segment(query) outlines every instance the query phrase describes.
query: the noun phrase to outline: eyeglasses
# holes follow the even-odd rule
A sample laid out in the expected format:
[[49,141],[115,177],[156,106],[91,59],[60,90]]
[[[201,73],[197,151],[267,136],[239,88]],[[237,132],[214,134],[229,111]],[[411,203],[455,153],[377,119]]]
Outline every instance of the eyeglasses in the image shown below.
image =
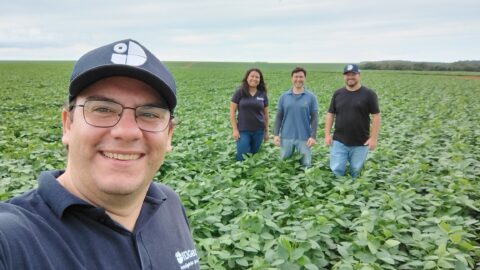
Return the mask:
[[120,120],[125,109],[130,109],[135,111],[135,119],[139,129],[149,132],[160,132],[165,130],[168,126],[172,117],[168,109],[147,105],[141,106],[134,108],[130,107],[126,107],[118,103],[112,101],[96,100],[88,100],[82,105],[71,105],[70,111],[74,107],[82,107],[84,119],[88,125],[96,127],[105,128],[114,127]]

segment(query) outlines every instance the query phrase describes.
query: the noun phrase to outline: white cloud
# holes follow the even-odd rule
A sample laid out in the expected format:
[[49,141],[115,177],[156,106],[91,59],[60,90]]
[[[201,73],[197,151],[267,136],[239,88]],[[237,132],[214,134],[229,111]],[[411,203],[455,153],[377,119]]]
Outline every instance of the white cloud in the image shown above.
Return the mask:
[[232,0],[126,1],[96,1],[90,0],[48,1],[18,0],[0,7],[0,59],[76,59],[88,49],[128,37],[136,39],[156,53],[166,56],[163,60],[247,61],[294,62],[338,62],[389,59],[452,61],[459,59],[478,59],[477,45],[480,41],[480,18],[477,14],[478,2],[473,0],[431,0],[417,1],[413,0],[395,1],[366,0],[360,3],[356,0],[270,0],[260,1],[252,0],[236,1]]

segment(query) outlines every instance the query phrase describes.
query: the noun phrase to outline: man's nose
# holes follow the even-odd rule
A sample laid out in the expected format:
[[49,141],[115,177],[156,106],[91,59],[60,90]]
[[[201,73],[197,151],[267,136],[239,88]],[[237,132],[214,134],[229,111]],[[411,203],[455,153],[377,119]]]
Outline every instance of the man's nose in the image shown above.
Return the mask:
[[134,108],[125,108],[120,116],[119,122],[113,127],[112,132],[115,136],[122,137],[128,139],[135,139],[141,137],[142,131],[138,126],[136,119],[135,110]]

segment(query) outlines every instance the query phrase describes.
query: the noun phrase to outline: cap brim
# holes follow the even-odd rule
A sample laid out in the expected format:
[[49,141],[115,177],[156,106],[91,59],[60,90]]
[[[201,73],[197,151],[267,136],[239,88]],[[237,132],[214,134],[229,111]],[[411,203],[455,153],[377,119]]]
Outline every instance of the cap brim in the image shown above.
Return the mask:
[[136,79],[144,82],[149,85],[159,93],[164,98],[172,112],[176,105],[176,98],[173,94],[174,90],[170,88],[167,84],[151,73],[141,68],[127,65],[120,65],[117,64],[113,65],[109,65],[99,66],[79,75],[71,81],[69,89],[70,94],[69,99],[70,101],[86,88],[97,81],[108,77],[117,76],[124,76]]

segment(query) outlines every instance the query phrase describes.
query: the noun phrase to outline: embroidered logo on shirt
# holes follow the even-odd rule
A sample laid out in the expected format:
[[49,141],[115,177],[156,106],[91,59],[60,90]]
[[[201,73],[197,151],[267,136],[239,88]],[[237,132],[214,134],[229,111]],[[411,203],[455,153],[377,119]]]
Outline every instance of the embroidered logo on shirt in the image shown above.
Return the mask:
[[257,101],[258,100],[264,101],[264,98],[262,97],[256,97]]
[[180,266],[180,269],[184,270],[190,268],[190,267],[199,263],[196,250],[194,249],[190,249],[192,250],[178,251],[175,254],[176,259]]
[[177,251],[175,254],[176,257],[179,264],[182,264],[183,262],[183,257],[181,253]]

